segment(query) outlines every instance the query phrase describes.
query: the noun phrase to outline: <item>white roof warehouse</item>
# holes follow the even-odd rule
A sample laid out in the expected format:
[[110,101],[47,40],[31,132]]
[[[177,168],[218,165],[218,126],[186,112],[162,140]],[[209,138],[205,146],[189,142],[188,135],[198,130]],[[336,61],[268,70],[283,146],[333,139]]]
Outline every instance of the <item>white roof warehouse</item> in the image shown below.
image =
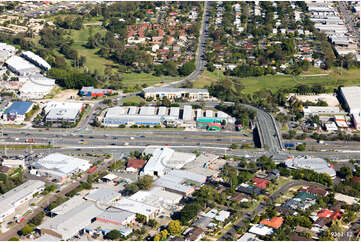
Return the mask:
[[45,183],[41,181],[37,180],[29,180],[17,187],[0,196],[0,221],[1,223],[4,219],[4,218],[15,212],[15,209],[22,204],[27,201],[31,199],[35,193],[43,191],[45,187]]
[[80,171],[84,171],[88,170],[91,166],[89,161],[61,154],[62,153],[53,153],[43,158],[32,164],[32,167],[36,169],[38,175],[43,176],[47,176],[55,178],[62,182],[69,176],[75,173]]
[[75,123],[80,114],[84,108],[84,104],[83,103],[63,102],[51,102],[44,109],[47,114],[46,117],[46,121],[53,122],[64,122],[62,121],[71,122]]
[[20,76],[29,75],[33,74],[40,73],[40,69],[34,65],[22,58],[18,56],[12,56],[5,62],[9,69],[13,72]]
[[51,67],[44,59],[30,51],[26,51],[22,53],[22,57],[23,57],[34,64],[47,71],[51,69]]

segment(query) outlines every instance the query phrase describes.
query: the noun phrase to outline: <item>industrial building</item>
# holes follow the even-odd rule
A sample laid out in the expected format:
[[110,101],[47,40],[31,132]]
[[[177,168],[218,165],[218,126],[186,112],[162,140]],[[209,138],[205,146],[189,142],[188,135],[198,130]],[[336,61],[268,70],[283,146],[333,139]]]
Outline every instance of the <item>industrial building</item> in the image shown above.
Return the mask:
[[147,204],[158,207],[164,209],[171,209],[177,205],[181,200],[183,196],[179,194],[167,191],[164,188],[160,187],[155,187],[148,191],[139,191],[134,194],[130,197],[130,199]]
[[167,174],[156,180],[156,181],[152,184],[156,186],[165,188],[165,190],[176,193],[184,195],[189,195],[194,192],[194,186],[200,186],[205,183],[207,177],[205,176],[188,171],[184,170],[172,170]]
[[32,168],[31,173],[38,176],[44,176],[52,178],[50,179],[55,179],[59,182],[62,183],[68,178],[74,174],[78,172],[83,172],[88,170],[91,166],[89,161],[70,156],[64,155],[60,153],[54,153],[40,159],[36,162],[31,165]]
[[136,218],[136,214],[131,212],[121,210],[112,208],[108,208],[107,210],[96,216],[96,221],[99,221],[103,223],[107,223],[116,225],[120,225],[122,226],[134,223]]
[[3,118],[6,121],[10,121],[20,123],[24,121],[26,113],[27,113],[32,110],[33,104],[32,102],[15,101],[10,105],[4,113]]
[[331,178],[335,178],[336,176],[336,172],[332,167],[331,169],[330,164],[327,163],[327,161],[321,158],[316,158],[308,156],[300,156],[296,157],[291,157],[285,161],[285,165],[289,168],[296,169],[307,169],[312,170],[318,173],[325,173],[331,176]]
[[348,106],[348,110],[347,111],[351,114],[356,114],[356,115],[360,113],[360,91],[361,91],[359,86],[353,86],[351,87],[341,87],[340,89],[340,93],[344,101]]
[[73,123],[77,122],[78,118],[80,117],[80,113],[84,110],[85,105],[83,103],[67,102],[51,102],[44,108],[46,115],[46,119],[44,119],[48,122],[68,122]]
[[81,87],[83,88],[79,91],[79,95],[86,96],[90,96],[94,97],[99,96],[109,95],[113,93],[113,90],[111,89],[96,89],[93,87]]
[[10,56],[15,55],[16,51],[16,48],[14,46],[6,44],[7,43],[0,43],[0,63],[4,63]]
[[56,216],[50,219],[38,226],[39,230],[40,230],[41,234],[48,234],[54,236],[63,240],[68,240],[72,238],[72,237],[76,235],[87,226],[91,224],[92,220],[97,216],[103,212],[103,210],[99,208],[95,203],[84,201],[84,202],[65,213]]
[[302,108],[304,109],[302,110],[305,116],[314,115],[331,114],[336,114],[340,113],[340,111],[338,107],[320,106],[307,106]]
[[36,74],[38,75],[33,75],[26,77],[26,81],[25,82],[19,90],[20,94],[21,97],[27,99],[40,99],[44,97],[45,95],[49,94],[55,85],[55,79],[47,78],[40,74]]
[[15,209],[26,202],[33,198],[33,194],[41,192],[43,191],[45,187],[45,183],[43,181],[35,180],[29,180],[24,183],[11,190],[4,194],[0,196],[0,222],[3,222],[5,218],[15,212]]
[[192,153],[177,152],[167,147],[159,147],[149,146],[142,152],[145,154],[152,154],[151,158],[148,161],[141,172],[142,175],[161,176],[165,174],[167,170],[174,168],[178,169],[184,166],[184,164],[190,162],[196,158],[196,155]]
[[104,126],[115,127],[122,125],[148,125],[152,126],[159,125],[165,125],[170,124],[178,126],[185,126],[192,124],[200,123],[201,125],[206,126],[210,123],[221,123],[223,122],[234,123],[235,119],[231,117],[227,114],[221,111],[214,112],[211,110],[200,110],[202,109],[193,110],[190,105],[184,105],[183,110],[179,107],[172,107],[168,108],[163,106],[159,107],[140,107],[130,106],[109,108],[105,114],[103,120]]
[[151,87],[143,89],[143,94],[145,98],[162,99],[165,97],[170,100],[179,99],[187,99],[190,101],[195,101],[206,100],[210,98],[209,93],[207,89],[198,89],[180,88],[158,87]]
[[85,202],[85,201],[82,197],[76,196],[63,203],[51,210],[51,214],[52,218],[55,214],[55,216],[65,214],[77,207],[84,204]]
[[120,233],[123,237],[127,237],[129,235],[133,232],[133,229],[129,227],[125,226],[115,225],[117,224],[103,222],[99,220],[96,220],[96,221],[86,226],[83,231],[90,234],[90,235],[103,233],[103,236],[112,231],[112,230],[116,230],[120,232]]
[[12,168],[16,168],[20,167],[25,168],[25,163],[24,159],[4,159],[1,163],[2,166],[4,166]]
[[51,66],[42,58],[34,53],[30,51],[24,51],[26,52],[22,52],[21,56],[30,62],[39,67],[47,71],[51,69]]
[[22,58],[18,56],[13,56],[8,59],[7,59],[5,63],[10,70],[16,74],[20,76],[24,76],[29,75],[38,74],[42,71],[39,68]]
[[121,194],[117,192],[107,188],[100,188],[93,191],[92,191],[84,197],[87,200],[99,203],[105,205],[109,205],[119,199],[120,199],[121,195]]
[[129,198],[122,198],[122,199],[113,204],[112,207],[125,211],[131,212],[131,213],[144,215],[147,219],[147,220],[155,218],[158,214],[160,210],[160,209],[151,205],[145,204],[146,203],[136,201]]

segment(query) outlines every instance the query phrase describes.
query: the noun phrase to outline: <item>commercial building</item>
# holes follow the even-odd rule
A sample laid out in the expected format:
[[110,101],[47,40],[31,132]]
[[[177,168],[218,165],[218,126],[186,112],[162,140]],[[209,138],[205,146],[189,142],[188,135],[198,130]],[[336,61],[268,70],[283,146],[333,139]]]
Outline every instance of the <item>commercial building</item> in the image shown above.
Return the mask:
[[100,188],[90,192],[84,197],[86,200],[96,202],[103,205],[109,205],[117,200],[119,200],[121,196],[121,194],[113,190],[106,188]]
[[45,107],[46,117],[46,121],[49,122],[66,122],[75,123],[78,119],[79,118],[82,111],[84,110],[85,106],[83,103],[63,102],[51,102]]
[[148,161],[141,172],[141,174],[155,176],[163,176],[166,172],[166,171],[176,167],[178,169],[182,167],[187,163],[190,162],[196,158],[195,154],[191,153],[177,152],[167,147],[160,147],[148,146],[142,153],[148,154],[152,154],[151,158]]
[[359,86],[355,86],[351,87],[341,87],[340,89],[340,93],[345,103],[347,104],[349,113],[351,114],[355,114],[356,115],[360,113],[360,91],[361,91]]
[[348,128],[348,126],[346,122],[345,116],[341,115],[335,115],[334,118],[336,123],[339,128]]
[[340,111],[338,107],[319,106],[318,106],[307,106],[302,108],[304,109],[302,110],[305,116],[313,115],[330,114],[336,114],[340,113]]
[[98,234],[98,236],[101,232],[103,235],[103,236],[112,231],[112,230],[116,230],[119,231],[122,236],[126,237],[132,233],[133,231],[133,229],[129,227],[125,226],[115,225],[117,224],[103,222],[99,220],[96,220],[96,221],[86,226],[83,231],[92,235],[94,234]]
[[31,75],[40,73],[40,69],[34,65],[22,58],[18,56],[13,56],[8,59],[7,59],[5,63],[10,70],[16,74],[20,76]]
[[163,187],[166,191],[168,191],[176,193],[187,196],[193,193],[194,192],[194,188],[192,186],[185,184],[182,183],[182,179],[172,179],[171,177],[167,176],[163,176],[155,181],[153,184],[154,185],[159,187]]
[[122,198],[122,199],[113,204],[112,207],[125,211],[131,212],[131,213],[144,215],[147,219],[147,220],[155,218],[160,210],[160,209],[151,205],[136,201],[129,198]]
[[67,213],[73,209],[81,205],[84,205],[86,201],[81,197],[77,196],[74,197],[63,203],[51,210],[51,217],[59,215],[62,215]]
[[334,169],[330,167],[330,166],[327,162],[327,161],[321,158],[315,158],[310,156],[306,156],[302,157],[303,156],[300,156],[296,157],[291,157],[285,161],[285,165],[289,168],[296,169],[302,168],[300,169],[307,169],[312,170],[318,173],[325,173],[331,176],[331,178],[335,178],[336,177],[336,173]]
[[40,230],[41,234],[48,234],[54,236],[63,240],[69,240],[76,235],[87,226],[91,224],[92,220],[97,216],[103,212],[103,210],[99,208],[95,203],[85,201],[81,204],[73,208],[69,211],[63,214],[58,215],[50,219],[38,226]]
[[113,90],[111,89],[96,89],[93,87],[81,87],[83,88],[79,91],[79,95],[86,96],[93,96],[91,97],[100,96],[109,95],[113,93]]
[[108,209],[102,213],[96,216],[96,221],[99,221],[103,223],[107,223],[116,225],[120,225],[122,226],[134,223],[136,218],[136,214],[131,212],[121,210],[112,208],[110,208]]
[[171,209],[175,207],[180,201],[183,197],[182,195],[175,193],[167,191],[163,188],[159,187],[155,187],[148,191],[139,191],[131,196],[129,197],[132,201],[133,200],[157,207],[161,209]]
[[218,161],[219,156],[208,153],[204,154],[202,154],[198,156],[195,160],[188,163],[184,165],[182,169],[183,169],[211,178],[216,178],[219,172],[217,168],[217,164],[220,164],[220,168],[224,165],[225,161],[219,160]]
[[24,183],[18,186],[4,194],[0,196],[0,222],[3,222],[5,218],[15,212],[15,209],[26,202],[33,198],[33,194],[41,192],[43,191],[45,187],[45,183],[41,181],[37,180],[29,180]]
[[327,132],[328,131],[337,131],[338,129],[338,128],[335,122],[329,121],[330,122],[326,122],[325,121],[324,126]]
[[22,52],[21,56],[30,62],[39,67],[47,71],[51,69],[51,66],[42,58],[34,53],[30,51],[24,51],[26,52]]
[[44,75],[36,74],[38,75],[33,75],[26,77],[26,81],[19,90],[20,94],[21,97],[27,99],[40,99],[44,97],[45,95],[49,94],[55,85],[55,79],[51,79],[43,76]]
[[120,125],[148,125],[152,126],[159,125],[167,125],[169,124],[179,126],[187,126],[192,123],[201,122],[206,126],[210,123],[221,123],[225,121],[233,124],[236,120],[225,113],[220,111],[216,112],[209,110],[200,110],[194,111],[190,105],[186,105],[182,108],[178,107],[173,107],[169,108],[161,106],[162,107],[140,107],[130,106],[109,108],[104,115],[103,122],[104,126],[116,127]]
[[64,155],[60,153],[54,153],[40,159],[36,162],[31,165],[33,169],[32,173],[41,176],[46,176],[52,179],[55,179],[61,183],[62,183],[68,178],[74,174],[78,172],[84,172],[88,170],[91,166],[89,161],[70,156]]
[[20,167],[25,168],[25,163],[24,159],[5,159],[1,162],[2,166],[4,166],[12,168],[16,168]]
[[24,121],[26,113],[27,113],[32,110],[33,104],[32,102],[15,101],[10,105],[4,113],[3,118],[4,119],[7,121],[11,121],[20,123]]
[[195,89],[183,88],[155,87],[149,87],[151,88],[147,88],[143,89],[143,94],[145,98],[162,99],[165,97],[170,100],[178,99],[187,99],[191,101],[207,100],[210,97],[207,89]]

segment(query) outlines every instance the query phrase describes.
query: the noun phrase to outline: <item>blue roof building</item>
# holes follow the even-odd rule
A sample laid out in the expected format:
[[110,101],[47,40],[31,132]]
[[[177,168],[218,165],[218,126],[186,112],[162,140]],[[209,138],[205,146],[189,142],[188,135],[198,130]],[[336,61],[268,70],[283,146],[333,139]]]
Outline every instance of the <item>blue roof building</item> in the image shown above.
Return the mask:
[[5,114],[11,114],[24,115],[29,111],[33,104],[32,102],[14,101],[11,106],[5,111]]

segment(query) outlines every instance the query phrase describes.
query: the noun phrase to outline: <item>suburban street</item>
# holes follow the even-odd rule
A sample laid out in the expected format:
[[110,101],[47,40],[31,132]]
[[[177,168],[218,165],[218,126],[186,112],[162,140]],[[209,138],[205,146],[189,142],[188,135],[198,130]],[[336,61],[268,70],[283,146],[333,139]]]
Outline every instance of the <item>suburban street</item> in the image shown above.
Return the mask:
[[[244,224],[244,220],[247,219],[252,219],[257,215],[261,213],[265,210],[266,206],[262,203],[260,203],[255,209],[253,212],[249,212],[245,214],[242,218],[236,225],[231,227],[229,230],[224,232],[223,236],[222,236],[217,240],[219,241],[223,241],[228,239],[226,238],[234,238],[235,234],[237,233],[235,227],[241,228],[247,226],[247,224]],[[329,187],[314,182],[310,182],[302,180],[297,180],[295,181],[291,181],[287,183],[280,188],[272,194],[269,198],[273,201],[279,197],[282,194],[287,191],[291,188],[297,186],[316,186],[323,189],[327,189]]]
[[347,27],[356,39],[359,46],[360,40],[360,34],[359,29],[356,28],[355,25],[356,24],[353,18],[353,15],[351,11],[347,9],[345,1],[339,1],[338,3],[340,11]]

